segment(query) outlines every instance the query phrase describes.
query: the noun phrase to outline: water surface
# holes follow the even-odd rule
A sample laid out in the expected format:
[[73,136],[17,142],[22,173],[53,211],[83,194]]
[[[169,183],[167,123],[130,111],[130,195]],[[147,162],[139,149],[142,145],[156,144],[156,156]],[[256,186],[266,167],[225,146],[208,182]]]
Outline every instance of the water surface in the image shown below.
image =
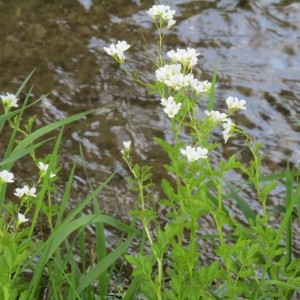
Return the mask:
[[[127,54],[127,66],[131,71],[138,70],[144,80],[154,80],[154,69],[148,59],[147,47],[152,54],[155,50],[156,30],[146,12],[155,1],[103,0],[60,1],[12,0],[0,2],[0,93],[15,92],[24,79],[32,70],[37,69],[30,83],[35,83],[32,97],[50,94],[28,114],[37,114],[37,125],[46,124],[78,112],[97,108],[96,113],[66,128],[60,158],[64,170],[60,175],[61,192],[74,160],[79,164],[70,204],[75,205],[84,198],[88,190],[88,179],[94,187],[104,181],[122,162],[120,152],[123,140],[132,140],[135,160],[155,165],[155,180],[159,182],[161,167],[167,157],[153,141],[154,135],[171,140],[168,117],[163,113],[157,97],[148,94],[146,90],[132,83],[115,62],[103,51],[103,47],[123,39],[132,45]],[[196,72],[199,79],[210,80],[216,65],[218,73],[215,109],[225,108],[225,99],[230,95],[247,100],[247,109],[234,117],[234,121],[244,127],[252,135],[255,142],[262,142],[263,169],[266,174],[284,169],[289,160],[295,165],[300,159],[299,117],[300,111],[300,3],[296,1],[271,0],[237,1],[228,0],[214,1],[193,1],[176,0],[164,2],[176,10],[177,23],[165,39],[165,50],[189,47],[196,48],[201,54]],[[98,197],[103,211],[127,221],[126,211],[135,207],[135,198],[123,181],[124,169]],[[237,152],[242,156],[245,146],[239,140],[233,138],[215,154],[221,158]],[[33,172],[30,160],[18,164],[21,181]],[[284,203],[284,188],[280,184],[272,194],[272,202]],[[79,149],[79,141],[83,147],[89,179],[85,175]],[[42,157],[52,150],[50,145],[37,152]],[[200,104],[200,111],[205,109],[205,102]]]

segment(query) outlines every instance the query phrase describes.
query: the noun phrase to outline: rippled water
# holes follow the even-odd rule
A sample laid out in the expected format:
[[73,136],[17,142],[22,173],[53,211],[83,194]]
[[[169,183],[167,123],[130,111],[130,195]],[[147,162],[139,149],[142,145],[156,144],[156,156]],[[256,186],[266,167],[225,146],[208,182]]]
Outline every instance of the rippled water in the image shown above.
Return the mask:
[[[36,68],[35,74],[31,82],[35,82],[34,97],[53,92],[29,113],[38,114],[37,125],[46,124],[77,112],[97,108],[96,113],[67,128],[61,151],[61,162],[66,171],[61,172],[62,189],[74,160],[78,162],[79,168],[74,187],[73,204],[81,200],[87,192],[87,180],[83,172],[78,143],[82,143],[85,154],[87,171],[92,184],[99,185],[121,162],[120,151],[124,140],[134,140],[134,151],[136,160],[154,164],[157,181],[166,155],[153,142],[154,135],[170,139],[168,118],[162,111],[157,98],[131,82],[112,59],[101,49],[114,41],[126,39],[132,46],[127,55],[128,68],[133,71],[138,69],[144,79],[154,80],[154,68],[149,62],[146,47],[151,52],[155,50],[155,28],[146,12],[155,1],[130,0],[79,0],[50,1],[46,3],[36,0],[0,1],[0,93],[14,92],[30,72]],[[193,1],[175,0],[164,2],[176,10],[177,23],[165,39],[165,50],[189,47],[196,48],[201,54],[196,72],[199,78],[210,80],[215,65],[218,73],[215,108],[221,109],[225,107],[224,100],[230,95],[247,100],[247,109],[233,119],[247,129],[256,141],[263,142],[264,169],[265,173],[283,170],[288,160],[296,164],[300,157],[300,138],[299,134],[300,112],[300,3],[296,1],[265,0],[243,1],[224,0],[218,1]],[[127,209],[134,207],[134,199],[128,190],[120,173],[100,196],[99,200],[104,211],[125,220]],[[220,157],[244,149],[238,140],[233,139],[221,149]],[[21,162],[21,177],[32,173],[30,162]],[[283,202],[282,189],[279,185],[273,194],[275,200]],[[48,150],[44,148],[38,155],[46,155]],[[204,102],[200,108],[206,108]]]

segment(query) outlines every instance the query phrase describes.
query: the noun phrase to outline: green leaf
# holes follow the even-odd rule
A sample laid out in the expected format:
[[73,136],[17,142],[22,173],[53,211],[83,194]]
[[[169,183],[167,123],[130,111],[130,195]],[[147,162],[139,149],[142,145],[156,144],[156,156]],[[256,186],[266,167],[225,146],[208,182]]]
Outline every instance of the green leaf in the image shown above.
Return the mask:
[[128,287],[125,294],[122,299],[125,300],[129,300],[136,299],[136,296],[140,288],[143,278],[143,276],[141,275],[137,275],[132,281]]
[[216,84],[217,76],[217,67],[215,64],[214,71],[212,79],[212,84],[209,96],[208,111],[209,111],[213,110],[214,104],[214,93]]
[[247,203],[236,191],[232,186],[228,185],[228,187],[231,193],[231,195],[234,199],[241,210],[248,221],[249,225],[251,221],[255,224],[256,214],[250,207]]
[[[292,216],[291,214],[288,220],[287,219],[286,230],[286,242],[287,260],[287,264],[289,264],[292,258]],[[286,207],[288,207],[292,201],[293,195],[293,177],[292,179],[290,168],[288,163],[286,170],[286,178],[285,182],[286,188],[286,195],[285,199],[286,203]]]
[[244,269],[238,273],[238,276],[242,278],[247,278],[252,276],[256,274],[255,273],[252,269]]
[[[132,227],[121,222],[112,217],[100,214],[95,214],[84,216],[74,220],[70,219],[70,215],[74,214],[72,211],[69,215],[61,225],[61,226],[57,228],[38,252],[40,255],[40,259],[36,266],[34,275],[30,285],[29,290],[31,290],[29,299],[35,299],[35,294],[46,264],[56,250],[60,247],[61,243],[65,241],[70,235],[72,233],[80,228],[84,228],[89,225],[95,223],[99,222],[104,223],[110,225],[123,232],[130,234],[126,242],[125,242],[115,250],[111,254],[103,263],[103,267],[100,268],[100,271],[94,271],[90,276],[94,277],[96,273],[98,277],[112,262],[127,249],[128,245],[135,235],[136,231]],[[87,280],[92,277],[88,277],[81,285],[81,287],[86,286]],[[75,216],[77,214],[75,211]]]
[[84,112],[64,118],[62,120],[52,123],[41,128],[35,131],[21,141],[12,152],[12,154],[17,153],[21,150],[25,149],[29,146],[37,139],[52,131],[53,131],[65,125],[80,119],[87,115],[92,113],[94,111],[87,111],[89,112]]
[[291,284],[283,281],[275,280],[262,280],[261,284],[264,285],[273,285],[282,287],[287,289],[288,290],[293,290],[300,291],[300,286],[298,285]]
[[115,263],[118,258],[127,250],[130,244],[134,237],[134,234],[130,234],[125,242],[124,242],[99,262],[84,275],[79,279],[79,285],[77,288],[78,293],[80,293],[86,288],[91,285],[92,285],[93,282],[97,280],[100,275],[108,269],[111,265]]

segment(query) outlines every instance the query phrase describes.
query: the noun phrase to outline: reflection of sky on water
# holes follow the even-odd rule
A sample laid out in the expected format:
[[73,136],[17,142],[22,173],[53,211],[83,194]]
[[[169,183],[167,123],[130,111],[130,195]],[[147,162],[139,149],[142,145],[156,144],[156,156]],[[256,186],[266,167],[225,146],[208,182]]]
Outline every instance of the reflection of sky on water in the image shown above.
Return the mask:
[[78,0],[83,6],[86,10],[88,10],[92,7],[93,3],[93,1],[91,0]]

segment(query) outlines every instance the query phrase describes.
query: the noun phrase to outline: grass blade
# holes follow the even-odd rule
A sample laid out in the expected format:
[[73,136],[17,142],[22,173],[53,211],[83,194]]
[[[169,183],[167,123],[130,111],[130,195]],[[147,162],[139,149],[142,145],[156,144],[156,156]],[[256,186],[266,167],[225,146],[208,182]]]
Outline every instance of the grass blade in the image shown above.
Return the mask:
[[55,130],[65,125],[80,119],[89,114],[93,112],[91,111],[87,111],[89,112],[85,112],[79,113],[75,115],[70,116],[58,121],[51,124],[45,126],[37,130],[22,140],[16,147],[13,151],[12,153],[17,152],[21,150],[26,148],[27,146],[32,144],[35,140],[50,132]]
[[114,177],[115,173],[113,173],[97,188],[77,207],[72,210],[68,215],[64,221],[64,223],[68,223],[69,222],[76,217],[76,215],[80,214],[86,205],[90,203],[100,192],[109,182],[113,177]]
[[255,222],[256,216],[256,214],[247,203],[236,191],[232,186],[228,185],[228,187],[230,191],[230,195],[233,197],[241,211],[242,211],[245,217],[248,221],[249,224],[250,222],[250,220],[254,222]]
[[217,67],[215,66],[213,75],[212,79],[212,83],[210,92],[209,96],[208,111],[209,111],[213,110],[214,104],[214,94],[216,85],[217,75]]
[[[130,242],[136,234],[136,230],[129,226],[119,221],[112,217],[106,215],[102,215],[92,214],[93,215],[84,216],[74,220],[70,222],[63,222],[60,227],[55,230],[46,243],[42,246],[43,250],[39,249],[38,248],[37,253],[41,253],[38,264],[36,266],[35,272],[29,288],[31,291],[29,299],[35,299],[35,293],[38,289],[43,272],[46,264],[56,250],[60,247],[61,243],[67,239],[70,235],[70,234],[79,229],[95,223],[100,222],[107,224],[114,227],[119,230],[126,233],[130,235]],[[122,252],[123,253],[126,250],[122,249],[115,250],[113,257],[114,258]],[[127,240],[126,245],[129,243]],[[121,250],[125,250],[123,252]],[[125,245],[122,246],[125,247]],[[112,260],[112,258],[109,259]]]
[[17,98],[21,92],[24,88],[32,76],[35,71],[35,68],[26,78],[21,85],[18,90],[16,94]]
[[[292,215],[290,215],[286,222],[286,241],[287,261],[287,265],[290,263],[292,255]],[[291,174],[290,168],[288,163],[286,170],[286,178],[285,182],[286,190],[286,195],[285,199],[286,203],[286,207],[289,207],[292,201],[293,193],[293,178]]]
[[63,128],[62,128],[57,138],[54,148],[53,152],[52,152],[50,161],[48,169],[44,177],[44,179],[39,196],[35,205],[35,209],[31,224],[30,230],[28,234],[29,237],[31,237],[33,233],[37,220],[39,214],[44,200],[44,197],[47,191],[49,186],[50,176],[50,172],[53,168],[56,161],[57,155],[58,157],[58,152],[61,142],[63,132]]
[[[96,249],[97,262],[99,263],[105,259],[107,255],[105,237],[104,224],[100,222],[96,224]],[[109,276],[107,270],[106,270],[99,275],[100,299],[104,299],[107,295],[109,291]],[[93,202],[94,206],[94,212],[97,214],[101,213],[100,208],[96,199],[95,198]]]
[[114,264],[117,259],[128,249],[128,247],[135,236],[136,235],[130,234],[125,242],[124,242],[108,255],[95,266],[85,275],[80,278],[79,285],[76,290],[80,293],[86,288],[94,281],[113,264]]
[[76,167],[76,163],[74,163],[70,174],[69,177],[65,190],[61,203],[59,211],[57,217],[55,228],[55,231],[61,224],[63,215],[66,209],[67,202],[69,198],[73,181],[74,176]]
[[142,275],[138,275],[135,277],[134,278],[126,291],[126,292],[122,299],[125,300],[129,300],[136,299],[136,296],[140,288],[140,286],[142,282],[143,277]]
[[50,139],[45,140],[36,144],[30,146],[26,148],[19,151],[20,152],[15,152],[7,158],[0,162],[0,166],[9,165],[19,159],[25,156],[41,146],[46,142],[51,140],[54,138],[50,138]]

